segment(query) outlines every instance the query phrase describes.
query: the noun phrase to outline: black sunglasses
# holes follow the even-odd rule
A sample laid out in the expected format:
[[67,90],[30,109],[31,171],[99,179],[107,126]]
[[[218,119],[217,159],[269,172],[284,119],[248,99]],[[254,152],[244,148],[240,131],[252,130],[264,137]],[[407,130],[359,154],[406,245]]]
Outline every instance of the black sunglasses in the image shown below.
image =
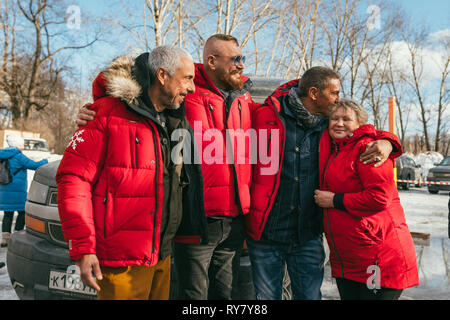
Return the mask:
[[[236,66],[240,64],[242,62],[244,64],[245,64],[246,58],[245,56],[235,56],[230,58]],[[221,56],[217,54],[213,54],[213,56],[219,57]]]

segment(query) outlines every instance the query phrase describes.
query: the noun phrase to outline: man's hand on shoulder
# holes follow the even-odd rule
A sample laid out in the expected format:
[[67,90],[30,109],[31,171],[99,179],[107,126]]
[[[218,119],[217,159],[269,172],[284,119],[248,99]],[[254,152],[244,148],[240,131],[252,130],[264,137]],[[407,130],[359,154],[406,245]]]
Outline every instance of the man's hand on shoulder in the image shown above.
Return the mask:
[[381,166],[388,158],[393,149],[391,142],[387,140],[382,139],[380,140],[372,141],[366,145],[366,150],[360,156],[360,161],[366,164],[377,163],[373,166],[376,167]]
[[92,104],[90,104],[88,103],[79,109],[77,116],[76,122],[79,127],[84,126],[86,125],[88,121],[90,121],[94,120],[95,112],[95,111],[89,109]]

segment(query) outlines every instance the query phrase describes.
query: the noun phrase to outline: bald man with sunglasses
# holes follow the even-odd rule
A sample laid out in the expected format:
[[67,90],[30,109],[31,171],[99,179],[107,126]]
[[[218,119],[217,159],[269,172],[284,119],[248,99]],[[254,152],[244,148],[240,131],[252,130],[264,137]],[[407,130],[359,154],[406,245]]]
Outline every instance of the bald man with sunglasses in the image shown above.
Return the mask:
[[[228,300],[232,298],[233,283],[235,284],[244,237],[244,215],[250,211],[250,199],[251,167],[249,151],[244,151],[242,155],[233,145],[232,152],[235,162],[230,162],[226,157],[228,152],[227,147],[227,129],[235,130],[242,129],[244,132],[251,128],[250,110],[255,104],[252,100],[248,91],[252,84],[250,80],[242,75],[245,65],[245,60],[237,39],[229,35],[217,34],[210,37],[205,44],[203,55],[203,64],[196,64],[196,73],[194,81],[197,92],[186,96],[187,118],[191,125],[201,124],[202,130],[218,130],[221,134],[224,153],[222,161],[212,163],[203,157],[202,170],[204,189],[204,213],[200,213],[194,229],[189,221],[183,220],[175,240],[175,265],[179,287],[179,299],[215,299]],[[209,143],[203,142],[201,150],[203,154]],[[248,159],[243,163],[236,161],[237,157]]]

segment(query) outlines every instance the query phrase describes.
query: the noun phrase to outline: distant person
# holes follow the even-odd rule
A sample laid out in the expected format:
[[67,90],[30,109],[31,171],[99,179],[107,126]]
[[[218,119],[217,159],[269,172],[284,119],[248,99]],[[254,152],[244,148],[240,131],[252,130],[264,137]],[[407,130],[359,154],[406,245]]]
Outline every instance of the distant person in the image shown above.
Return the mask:
[[393,163],[390,158],[378,168],[371,164],[366,165],[358,160],[367,143],[375,140],[376,132],[373,126],[366,123],[368,115],[360,105],[351,100],[341,100],[332,107],[329,119],[329,128],[322,136],[319,149],[320,189],[315,191],[315,201],[323,209],[323,219],[324,229],[330,250],[330,259],[332,275],[336,280],[341,300],[398,300],[403,289],[418,285],[419,281],[414,244],[406,222],[393,175]]
[[22,152],[24,148],[24,139],[17,135],[7,135],[6,140],[10,147],[0,150],[0,159],[9,159],[9,166],[12,178],[11,183],[4,185],[0,185],[0,211],[4,211],[4,215],[2,223],[2,238],[1,247],[6,247],[11,234],[12,224],[15,210],[18,214],[15,225],[15,231],[23,230],[25,223],[25,204],[27,196],[27,169],[35,170],[41,166],[48,163],[46,159],[36,162],[25,156]]

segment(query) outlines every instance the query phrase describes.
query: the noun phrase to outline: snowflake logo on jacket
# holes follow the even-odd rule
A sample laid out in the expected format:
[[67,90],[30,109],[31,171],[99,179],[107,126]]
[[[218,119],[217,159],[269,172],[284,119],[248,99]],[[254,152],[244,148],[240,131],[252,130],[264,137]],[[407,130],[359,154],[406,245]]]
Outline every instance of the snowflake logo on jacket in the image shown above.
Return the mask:
[[81,136],[85,130],[79,130],[81,131],[77,131],[72,137],[67,146],[67,148],[71,146],[72,146],[73,150],[76,150],[77,144],[77,143],[84,142],[84,140]]

